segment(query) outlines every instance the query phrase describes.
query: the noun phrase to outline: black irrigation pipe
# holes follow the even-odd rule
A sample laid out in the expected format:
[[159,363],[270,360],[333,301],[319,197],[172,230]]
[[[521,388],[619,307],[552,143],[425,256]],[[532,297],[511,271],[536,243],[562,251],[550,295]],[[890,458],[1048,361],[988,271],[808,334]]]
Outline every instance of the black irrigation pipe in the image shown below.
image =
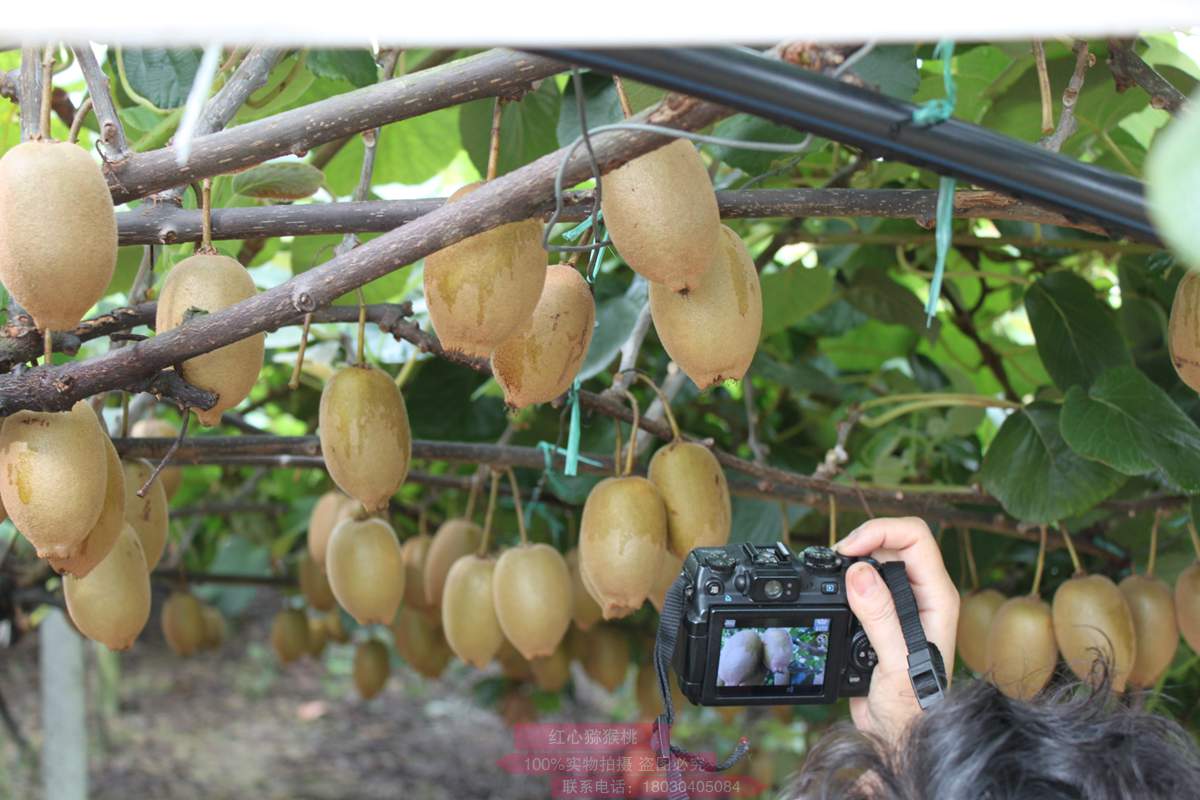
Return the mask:
[[1161,246],[1161,240],[1148,219],[1142,182],[1049,151],[972,124],[953,119],[927,127],[912,125],[911,116],[917,106],[738,48],[576,49],[557,48],[537,51],[544,55],[613,74],[617,74],[709,101],[863,149],[867,154],[906,162],[1058,210],[1072,220],[1093,220],[1115,237],[1126,236]]

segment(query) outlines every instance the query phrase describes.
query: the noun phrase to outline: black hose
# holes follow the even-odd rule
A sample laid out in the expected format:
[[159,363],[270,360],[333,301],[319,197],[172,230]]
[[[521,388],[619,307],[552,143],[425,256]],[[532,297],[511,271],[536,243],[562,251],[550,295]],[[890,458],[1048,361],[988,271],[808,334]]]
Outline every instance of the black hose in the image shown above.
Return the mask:
[[1093,221],[1115,237],[1125,236],[1158,245],[1162,244],[1147,215],[1142,182],[955,119],[923,128],[910,123],[914,105],[769,58],[751,50],[734,48],[632,48],[628,49],[551,49],[538,51],[548,56],[673,90],[861,148],[869,155],[902,161],[1058,210],[1073,221]]

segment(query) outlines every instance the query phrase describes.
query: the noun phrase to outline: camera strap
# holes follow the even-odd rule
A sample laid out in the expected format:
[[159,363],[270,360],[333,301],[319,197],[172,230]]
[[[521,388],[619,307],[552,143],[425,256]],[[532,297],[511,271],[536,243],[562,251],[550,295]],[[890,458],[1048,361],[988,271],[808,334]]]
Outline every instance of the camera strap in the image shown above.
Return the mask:
[[880,569],[893,599],[908,652],[909,678],[922,711],[942,700],[947,684],[947,676],[943,658],[936,645],[927,640],[920,620],[918,608],[903,561],[882,562]]

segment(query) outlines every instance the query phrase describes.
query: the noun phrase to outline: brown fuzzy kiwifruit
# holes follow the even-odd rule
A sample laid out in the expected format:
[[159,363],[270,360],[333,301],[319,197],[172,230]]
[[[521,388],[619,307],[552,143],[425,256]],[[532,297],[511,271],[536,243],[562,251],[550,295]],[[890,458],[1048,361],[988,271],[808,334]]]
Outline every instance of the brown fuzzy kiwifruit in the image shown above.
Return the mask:
[[318,616],[307,616],[307,622],[308,626],[307,653],[311,658],[319,660],[325,649],[328,638],[328,631],[323,618]]
[[608,623],[600,623],[586,633],[581,661],[585,671],[589,677],[609,692],[614,692],[624,683],[630,660],[630,650],[627,638],[621,630]]
[[1179,378],[1194,391],[1200,392],[1200,273],[1186,269],[1176,289],[1169,318],[1167,340],[1172,363]]
[[611,619],[626,615],[640,607],[654,587],[667,542],[667,520],[666,507],[654,484],[644,478],[630,476],[604,479],[592,489],[586,500],[581,523],[579,542],[581,577],[601,606],[604,618]]
[[524,657],[513,645],[509,640],[503,639],[494,659],[501,666],[501,672],[504,677],[514,681],[524,681],[532,679],[532,673],[529,660]]
[[71,143],[31,141],[14,146],[0,158],[0,279],[15,301],[28,312],[40,330],[63,331],[73,329],[92,306],[103,296],[112,278],[117,258],[117,229],[110,190],[98,164],[88,151]]
[[405,583],[404,602],[407,606],[418,609],[424,609],[429,607],[425,591],[425,564],[429,553],[433,538],[427,534],[422,533],[406,540],[403,544],[401,549],[404,566],[406,573]]
[[171,650],[178,656],[189,656],[201,650],[204,642],[205,630],[202,605],[190,592],[174,591],[168,597],[162,609],[160,620],[163,634]]
[[1139,687],[1153,687],[1171,663],[1178,649],[1179,633],[1172,591],[1164,581],[1149,576],[1133,574],[1123,579],[1118,586],[1129,607],[1134,625],[1135,653],[1133,664],[1129,674],[1129,684]]
[[300,555],[297,568],[299,587],[310,608],[319,611],[330,611],[335,607],[336,601],[324,569],[321,564],[317,564],[306,551]]
[[1052,676],[1057,662],[1058,652],[1050,606],[1034,594],[1009,599],[996,610],[988,633],[987,646],[987,672],[990,679],[1002,693],[1011,698],[1029,700],[1044,688]]
[[296,609],[287,609],[277,613],[272,624],[270,638],[272,647],[277,657],[282,664],[286,665],[299,659],[308,653],[308,637],[309,629],[307,617],[303,611]]
[[602,611],[599,605],[586,586],[583,581],[579,564],[579,552],[577,548],[572,548],[565,557],[568,567],[572,583],[572,618],[576,627],[584,632],[597,622],[602,619]]
[[62,582],[68,612],[77,629],[88,638],[102,643],[112,650],[124,650],[131,646],[145,626],[150,614],[151,596],[149,576],[141,542],[133,528],[126,522],[113,549],[84,577],[65,576]]
[[[462,240],[426,257],[423,275],[425,297],[435,332],[446,350],[487,358],[499,344],[514,334],[531,316],[541,295],[546,275],[546,255],[541,245],[543,226],[539,219],[529,219],[503,225]],[[483,185],[477,183],[462,187],[448,198],[447,204],[453,204]]]
[[34,547],[39,557],[66,558],[76,553],[96,523],[104,504],[107,485],[107,457],[104,433],[95,414],[85,401],[78,401],[69,412],[19,411],[5,419],[0,434],[0,497],[15,526]]
[[339,491],[330,491],[322,495],[315,504],[310,514],[307,536],[307,549],[312,560],[323,567],[329,539],[337,525],[345,519],[351,517],[360,507],[358,503]]
[[1094,668],[1098,659],[1105,659],[1113,690],[1124,691],[1133,664],[1136,645],[1133,617],[1125,597],[1110,579],[1102,575],[1081,575],[1067,580],[1056,590],[1052,605],[1054,629],[1058,648],[1067,664],[1079,679],[1095,682],[1100,676]]
[[344,644],[350,641],[350,633],[346,630],[340,609],[336,608],[321,617],[329,639],[335,642]]
[[732,530],[731,500],[724,472],[709,449],[702,445],[677,439],[658,450],[650,460],[647,476],[658,490],[667,510],[669,550],[680,559],[686,558],[693,548],[725,546]]
[[1182,636],[1194,652],[1200,653],[1200,562],[1196,562],[1184,569],[1176,580],[1174,596],[1177,622]]
[[959,653],[967,667],[975,673],[984,674],[988,669],[988,637],[992,621],[997,611],[1006,601],[1005,596],[995,589],[984,589],[970,592],[961,599],[956,640]]
[[[179,433],[175,426],[165,420],[154,418],[147,418],[135,422],[130,429],[130,436],[145,438],[177,438]],[[174,497],[182,483],[182,467],[170,466],[164,468],[160,473],[157,480],[162,481],[168,502]]]
[[390,671],[390,660],[386,646],[378,640],[372,639],[359,644],[355,652],[353,664],[353,680],[360,697],[365,700],[369,700],[378,695],[385,687]]
[[621,256],[631,268],[651,281],[677,291],[695,287],[718,246],[720,219],[716,198],[708,172],[699,153],[689,141],[678,139],[658,149],[640,156],[602,177],[602,209],[607,230]]
[[64,559],[48,558],[49,564],[60,573],[84,577],[105,557],[115,544],[125,523],[124,511],[125,499],[124,474],[118,454],[111,440],[104,434],[106,458],[105,476],[106,482],[105,495],[100,514],[95,524],[72,556]]
[[369,518],[361,521],[353,519],[344,520],[332,533],[327,552],[326,571],[332,591],[339,604],[361,625],[391,623],[403,598],[405,576],[400,547],[391,525],[381,519]]
[[407,607],[402,606],[392,624],[392,629],[397,652],[414,670],[428,678],[438,678],[444,670],[453,655],[438,624],[426,613]]
[[570,678],[570,660],[565,648],[561,645],[550,655],[529,660],[529,667],[532,673],[534,682],[541,690],[549,692],[559,692],[565,687]]
[[482,536],[482,529],[477,525],[466,518],[451,518],[442,523],[435,533],[425,560],[424,575],[424,588],[427,606],[435,609],[440,608],[447,574],[457,560],[477,550]]
[[226,625],[224,617],[218,609],[209,605],[203,605],[202,614],[204,626],[203,650],[219,649],[225,638],[226,632]]
[[495,657],[504,641],[504,635],[495,612],[492,586],[495,563],[493,559],[475,555],[466,555],[455,561],[446,576],[441,605],[442,629],[448,644],[461,660],[482,670]]
[[[159,294],[156,315],[156,333],[161,334],[187,323],[194,315],[214,313],[254,296],[257,291],[247,269],[235,259],[225,255],[200,253],[189,257],[175,265],[168,274]],[[188,359],[180,365],[181,375],[188,383],[216,394],[218,398],[214,407],[205,410],[195,409],[198,420],[207,427],[219,424],[222,413],[235,407],[247,396],[257,380],[263,363],[265,334],[256,333],[233,343]]]
[[654,585],[649,595],[650,600],[656,611],[661,612],[668,592],[682,570],[683,560],[669,550],[664,553]]
[[140,459],[122,460],[125,491],[125,518],[134,528],[142,542],[148,567],[151,571],[158,565],[165,548],[169,524],[169,514],[165,490],[161,482],[156,479],[149,487],[144,497],[138,497],[137,493],[153,473],[153,466],[147,461]]
[[411,432],[406,407],[398,386],[388,374],[372,366],[348,366],[338,371],[325,385],[319,406],[319,432],[322,452],[329,475],[342,490],[359,501],[368,512],[382,511],[406,479],[411,455]]
[[[663,713],[664,709],[655,668],[653,662],[647,662],[639,665],[636,680],[635,693],[638,704],[639,714],[643,720],[653,720]],[[687,701],[678,686],[677,679],[669,670],[668,677],[674,713],[678,715],[682,709],[686,707]]]
[[503,552],[496,563],[492,582],[495,613],[506,638],[527,659],[549,656],[557,648],[572,620],[571,608],[572,594],[571,577],[565,560],[558,550],[546,544],[520,544]]
[[567,263],[548,267],[540,299],[530,318],[496,347],[491,360],[494,377],[503,390],[506,404],[517,409],[552,401],[568,390],[589,348],[595,322],[595,306],[590,287],[576,268]]
[[699,281],[686,292],[676,292],[663,285],[651,283],[649,292],[652,318],[660,339],[668,354],[701,390],[732,378],[741,379],[752,362],[760,338],[762,322],[762,301],[760,280],[752,258],[740,238],[729,228],[722,226],[722,236],[715,256]]

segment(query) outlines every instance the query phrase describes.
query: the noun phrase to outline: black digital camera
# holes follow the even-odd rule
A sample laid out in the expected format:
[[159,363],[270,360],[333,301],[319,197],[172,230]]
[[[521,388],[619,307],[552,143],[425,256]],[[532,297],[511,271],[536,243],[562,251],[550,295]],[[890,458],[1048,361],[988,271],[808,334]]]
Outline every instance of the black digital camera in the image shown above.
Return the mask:
[[852,563],[864,560],[879,568],[873,559],[844,557],[827,547],[808,547],[796,556],[782,543],[768,546],[743,543],[723,547],[697,548],[690,553],[683,565],[683,614],[674,653],[674,663],[682,693],[696,705],[828,704],[841,697],[866,696],[877,656],[846,600],[845,572]]

